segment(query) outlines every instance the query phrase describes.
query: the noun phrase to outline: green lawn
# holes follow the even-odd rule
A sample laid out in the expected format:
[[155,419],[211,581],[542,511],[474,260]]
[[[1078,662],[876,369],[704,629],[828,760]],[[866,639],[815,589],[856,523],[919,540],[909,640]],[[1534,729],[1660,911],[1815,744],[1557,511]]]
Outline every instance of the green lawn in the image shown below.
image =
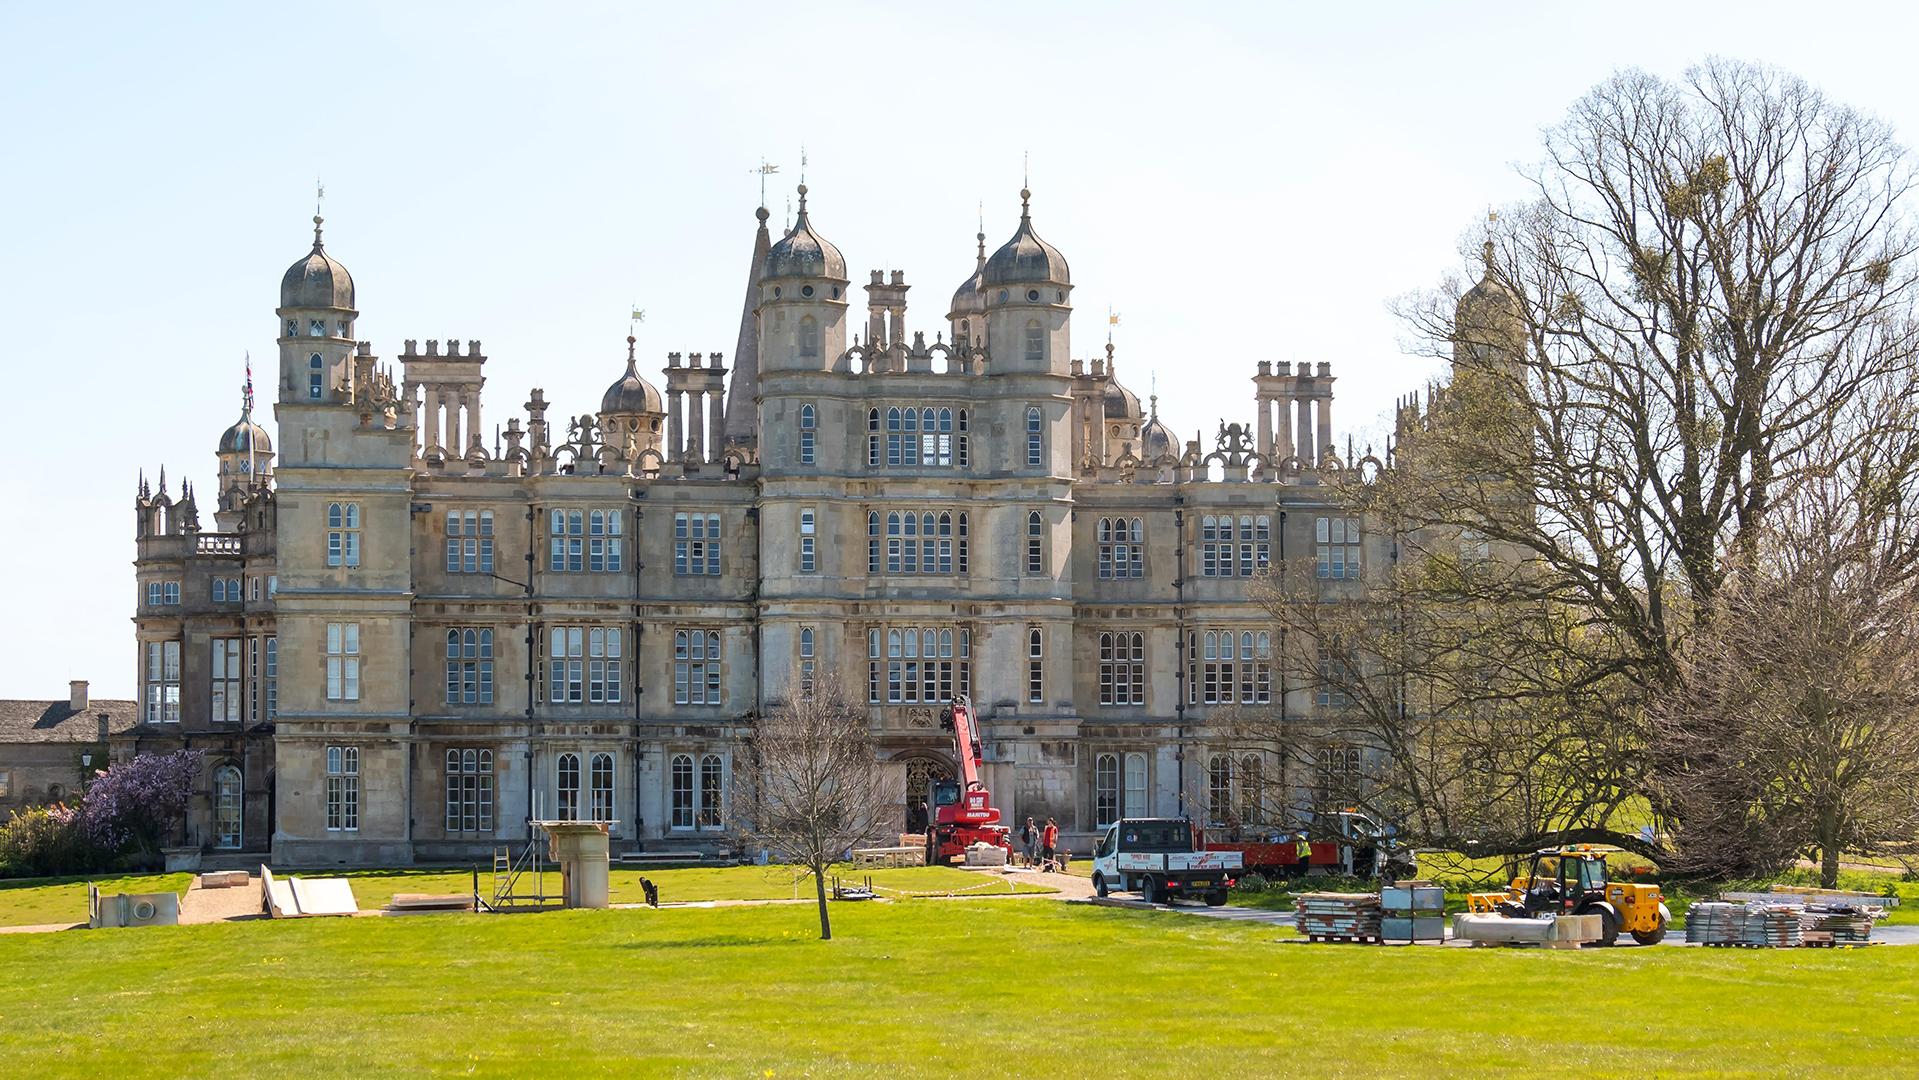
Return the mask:
[[[645,899],[638,880],[645,875],[659,888],[662,903],[697,902],[732,899],[792,899],[795,895],[795,879],[786,867],[741,866],[651,870],[614,869],[609,873],[612,903],[641,903]],[[0,927],[86,921],[86,878],[0,880]],[[291,876],[343,876],[350,879],[361,909],[378,909],[399,893],[470,894],[473,883],[473,872],[438,869],[287,872]],[[1014,892],[1039,893],[1054,891],[1030,885],[1014,886],[1002,877],[940,867],[861,871],[845,867],[841,875],[853,882],[871,878],[876,887],[921,892],[951,891],[964,895]],[[192,874],[95,879],[110,892],[186,892]],[[556,895],[562,886],[556,870],[546,875],[546,891]],[[798,896],[803,899],[814,896],[810,875],[799,883]],[[490,897],[493,882],[489,871],[479,875],[483,896]],[[529,892],[535,887],[529,877],[518,888]]]
[[[16,926],[87,922],[87,877],[0,880],[0,926]],[[107,893],[153,893],[169,891],[185,893],[192,878],[191,874],[177,873],[163,875],[98,876],[91,878]]]
[[1029,900],[974,904],[835,904],[837,941],[819,942],[813,909],[798,906],[282,921],[0,937],[0,1033],[12,1071],[35,1076],[420,1075],[930,1076],[1137,1075],[1262,1076],[1884,1076],[1919,1072],[1919,981],[1907,949],[1765,952],[1671,949],[1588,952],[1320,947],[1276,943],[1274,929],[1177,915]]

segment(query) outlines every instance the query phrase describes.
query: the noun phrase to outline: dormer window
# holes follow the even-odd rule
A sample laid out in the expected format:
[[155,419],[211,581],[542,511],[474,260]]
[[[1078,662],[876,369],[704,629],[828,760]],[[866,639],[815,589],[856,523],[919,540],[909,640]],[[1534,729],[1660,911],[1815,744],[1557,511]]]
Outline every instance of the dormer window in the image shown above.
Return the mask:
[[309,337],[325,337],[325,327],[324,320],[315,319],[310,321],[309,332]]

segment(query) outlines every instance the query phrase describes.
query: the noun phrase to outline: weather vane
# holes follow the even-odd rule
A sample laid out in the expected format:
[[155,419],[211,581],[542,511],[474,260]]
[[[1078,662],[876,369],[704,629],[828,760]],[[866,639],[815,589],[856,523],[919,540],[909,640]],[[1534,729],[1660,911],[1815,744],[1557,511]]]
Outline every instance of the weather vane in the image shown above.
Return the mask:
[[769,164],[763,159],[758,168],[752,171],[760,174],[760,203],[764,207],[766,177],[778,173],[779,166],[775,164]]
[[629,331],[629,336],[632,336],[636,330],[637,324],[644,321],[645,313],[643,309],[638,308],[636,301],[631,308]]
[[324,197],[324,187],[320,177],[316,175],[316,217],[321,215],[321,209]]
[[1120,315],[1109,306],[1109,321],[1108,344],[1113,343],[1113,327],[1120,325]]

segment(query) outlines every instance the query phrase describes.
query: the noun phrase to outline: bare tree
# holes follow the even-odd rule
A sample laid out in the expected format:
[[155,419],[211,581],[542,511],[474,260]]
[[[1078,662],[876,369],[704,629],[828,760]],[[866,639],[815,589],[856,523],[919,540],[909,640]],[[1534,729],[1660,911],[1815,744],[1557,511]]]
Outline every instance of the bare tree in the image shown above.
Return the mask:
[[[1638,794],[1677,832],[1686,824],[1652,777],[1674,763],[1656,754],[1644,719],[1647,699],[1677,692],[1687,679],[1686,641],[1725,610],[1717,598],[1737,567],[1755,565],[1778,510],[1801,486],[1909,427],[1907,403],[1919,390],[1913,315],[1919,243],[1905,208],[1914,178],[1909,158],[1885,124],[1829,101],[1800,81],[1762,67],[1713,60],[1675,82],[1623,71],[1575,103],[1566,121],[1546,134],[1546,159],[1531,175],[1538,199],[1492,221],[1482,233],[1485,276],[1469,291],[1454,283],[1401,306],[1411,326],[1453,362],[1446,388],[1402,412],[1393,465],[1368,486],[1349,479],[1342,494],[1395,525],[1410,568],[1391,585],[1411,610],[1430,603],[1447,614],[1421,641],[1394,641],[1378,663],[1406,662],[1446,685],[1439,643],[1466,629],[1453,687],[1426,713],[1454,745],[1470,744],[1457,725],[1486,718],[1517,765],[1543,752],[1565,764],[1545,791],[1523,793],[1527,816],[1574,821]],[[1507,571],[1451,574],[1474,545]],[[1604,782],[1576,792],[1581,773]]]
[[1817,858],[1824,887],[1836,887],[1842,852],[1867,852],[1909,842],[1919,827],[1919,544],[1914,535],[1909,488],[1919,442],[1908,429],[1802,485],[1784,502],[1749,559],[1733,561],[1709,621],[1689,637],[1682,652],[1682,688],[1654,703],[1651,734],[1661,767],[1654,779],[1661,800],[1685,826],[1678,868],[1710,876],[1759,875],[1782,869],[1804,851]]
[[1603,699],[1607,684],[1580,686],[1576,673],[1548,666],[1589,631],[1565,608],[1537,598],[1468,602],[1523,568],[1482,556],[1477,542],[1419,545],[1400,535],[1397,560],[1371,570],[1365,582],[1319,580],[1309,559],[1264,579],[1256,594],[1277,628],[1278,656],[1309,706],[1306,716],[1286,718],[1242,708],[1234,718],[1233,737],[1287,756],[1289,771],[1307,776],[1317,809],[1352,805],[1396,826],[1405,842],[1498,855],[1525,853],[1551,842],[1609,842],[1651,854],[1650,845],[1616,822],[1639,791],[1632,754],[1621,746],[1616,703]]
[[851,701],[837,672],[830,669],[811,674],[804,683],[797,669],[787,680],[790,696],[773,703],[759,719],[745,746],[747,765],[736,781],[737,829],[787,863],[806,867],[815,877],[822,940],[832,939],[825,880],[829,867],[845,858],[851,849],[879,834],[882,817],[892,809],[882,790],[876,750],[865,707]]

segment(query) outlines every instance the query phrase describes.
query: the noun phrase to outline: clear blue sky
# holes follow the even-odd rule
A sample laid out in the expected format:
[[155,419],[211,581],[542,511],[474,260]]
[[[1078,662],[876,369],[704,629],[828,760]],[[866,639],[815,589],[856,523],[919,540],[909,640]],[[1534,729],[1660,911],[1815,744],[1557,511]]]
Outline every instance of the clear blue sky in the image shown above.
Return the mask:
[[364,337],[390,359],[407,337],[484,340],[488,424],[503,423],[538,385],[560,413],[590,411],[622,369],[629,302],[647,309],[639,347],[651,376],[669,351],[732,350],[764,158],[782,167],[767,196],[778,224],[805,146],[815,222],[845,253],[857,284],[868,269],[904,269],[912,292],[908,327],[937,331],[953,289],[971,272],[980,201],[990,246],[1015,228],[1022,153],[1030,153],[1036,228],[1071,260],[1082,357],[1103,346],[1108,307],[1119,310],[1120,377],[1144,398],[1156,374],[1162,415],[1183,435],[1249,416],[1256,361],[1331,361],[1340,380],[1336,431],[1376,431],[1393,398],[1430,374],[1428,362],[1404,353],[1386,302],[1462,269],[1458,240],[1489,207],[1526,194],[1514,167],[1537,157],[1539,131],[1612,70],[1635,65],[1671,77],[1710,53],[1774,63],[1911,133],[1919,129],[1912,8],[1889,4],[1137,5],[410,5],[11,5],[0,18],[0,367],[12,406],[0,543],[0,697],[60,696],[69,677],[91,679],[96,697],[133,695],[133,497],[139,468],[213,486],[215,439],[237,415],[244,352],[273,385],[276,284],[309,243],[315,175],[325,177],[328,249],[355,274]]

